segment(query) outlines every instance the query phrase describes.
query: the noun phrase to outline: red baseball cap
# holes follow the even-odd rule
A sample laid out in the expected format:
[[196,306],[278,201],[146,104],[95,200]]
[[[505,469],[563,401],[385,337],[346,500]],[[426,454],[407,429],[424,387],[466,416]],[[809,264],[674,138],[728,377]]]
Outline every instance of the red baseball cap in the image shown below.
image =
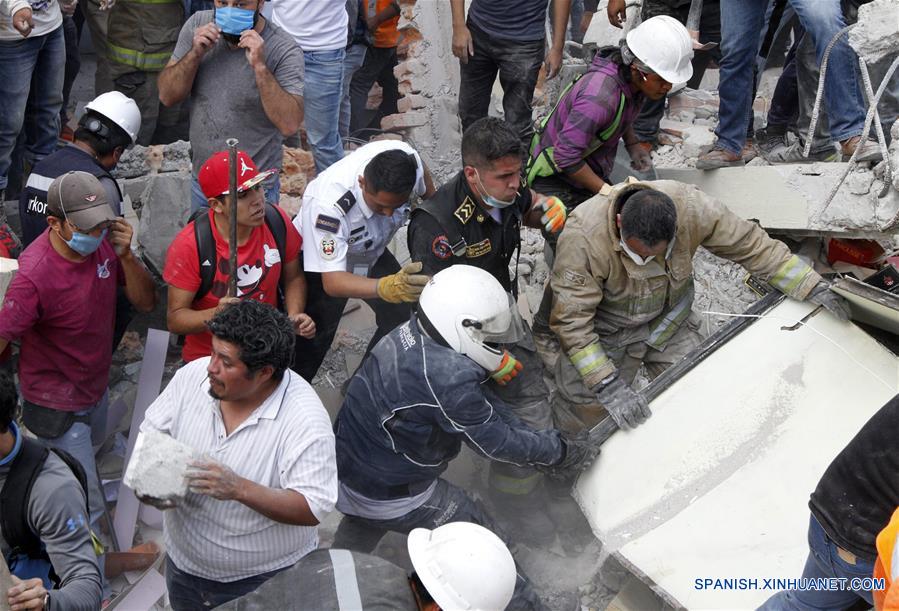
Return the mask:
[[[208,199],[228,194],[230,182],[229,175],[229,150],[214,153],[203,165],[199,172],[198,181],[204,194]],[[245,151],[237,151],[237,174],[238,194],[252,188],[274,174],[275,170],[260,172],[250,156]]]

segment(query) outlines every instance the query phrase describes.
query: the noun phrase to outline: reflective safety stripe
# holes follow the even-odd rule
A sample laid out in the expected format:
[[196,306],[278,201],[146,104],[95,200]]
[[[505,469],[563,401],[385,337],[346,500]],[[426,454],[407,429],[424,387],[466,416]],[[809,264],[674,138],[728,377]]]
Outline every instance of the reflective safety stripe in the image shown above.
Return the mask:
[[108,59],[144,71],[158,72],[164,69],[172,55],[172,51],[152,53],[145,53],[117,46],[107,41],[108,55]]
[[791,294],[808,276],[812,272],[812,268],[807,265],[797,256],[793,255],[768,281],[771,286],[785,294]]
[[31,173],[27,181],[26,186],[41,191],[49,191],[49,188],[54,179],[46,176],[39,175],[35,173]]
[[578,351],[569,357],[572,363],[582,377],[587,375],[599,369],[607,363],[609,359],[601,347],[599,343],[594,343]]
[[348,550],[336,549],[330,549],[329,554],[332,562],[338,606],[339,611],[361,610],[363,607],[352,553]]
[[536,472],[520,478],[496,473],[495,470],[491,470],[489,477],[491,488],[502,493],[512,495],[525,495],[529,494],[536,488],[540,481],[541,474]]
[[691,313],[691,309],[694,293],[692,283],[685,294],[681,299],[659,322],[652,330],[645,343],[655,348],[659,348],[665,345],[676,332]]

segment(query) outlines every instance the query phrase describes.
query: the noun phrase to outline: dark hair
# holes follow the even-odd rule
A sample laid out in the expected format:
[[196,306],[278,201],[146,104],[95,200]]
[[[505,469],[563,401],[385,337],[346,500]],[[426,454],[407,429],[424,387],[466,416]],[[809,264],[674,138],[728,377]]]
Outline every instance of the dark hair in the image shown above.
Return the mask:
[[6,433],[9,429],[10,425],[15,419],[17,413],[18,403],[18,392],[12,377],[8,372],[0,371],[0,433]]
[[406,195],[411,192],[416,182],[418,166],[415,156],[399,149],[392,149],[380,153],[371,159],[366,166],[363,175],[366,182],[366,189],[371,193],[383,192],[400,195]]
[[677,224],[677,216],[675,204],[667,194],[653,189],[640,189],[627,196],[620,209],[621,221],[621,233],[623,238],[637,238],[647,246],[652,247],[661,242],[673,240]]
[[251,299],[244,299],[225,308],[206,323],[209,330],[216,338],[236,345],[239,350],[240,359],[246,366],[251,375],[265,366],[272,366],[274,370],[273,379],[280,381],[283,377],[285,370],[292,364],[295,341],[295,331],[287,316],[270,305]]
[[413,572],[409,577],[422,605],[425,605],[436,602],[426,588],[417,573],[418,572]]
[[477,168],[485,168],[500,159],[508,157],[522,157],[522,142],[520,137],[510,126],[507,122],[495,117],[484,117],[471,124],[464,132],[461,145],[461,153],[463,164]]
[[[87,143],[99,157],[110,154],[118,147],[126,148],[132,143],[130,136],[114,122],[103,115],[89,110],[81,118],[74,135],[75,139]],[[96,119],[109,130],[109,135],[105,138],[87,128],[86,124],[89,119]]]

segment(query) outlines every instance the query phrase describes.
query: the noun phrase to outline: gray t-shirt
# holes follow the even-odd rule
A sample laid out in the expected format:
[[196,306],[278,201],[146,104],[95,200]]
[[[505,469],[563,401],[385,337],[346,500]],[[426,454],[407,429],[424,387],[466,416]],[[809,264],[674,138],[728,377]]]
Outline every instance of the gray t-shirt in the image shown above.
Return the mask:
[[[239,148],[249,154],[260,170],[275,168],[281,169],[283,136],[265,114],[253,71],[242,48],[233,48],[221,39],[203,58],[197,72],[191,93],[190,134],[194,175],[197,175],[204,162],[214,153],[227,148],[225,141],[232,137],[239,139]],[[290,95],[303,95],[304,61],[302,52],[293,39],[268,20],[261,34],[264,41],[266,65],[282,88]],[[195,29],[213,21],[213,11],[201,11],[193,15],[182,28],[172,57],[178,61],[190,51]]]

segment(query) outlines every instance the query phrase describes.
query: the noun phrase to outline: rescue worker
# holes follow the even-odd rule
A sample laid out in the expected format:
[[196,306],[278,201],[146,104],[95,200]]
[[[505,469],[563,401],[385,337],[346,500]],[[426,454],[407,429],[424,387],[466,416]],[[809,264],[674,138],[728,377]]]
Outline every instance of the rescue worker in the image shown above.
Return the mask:
[[[567,212],[558,198],[546,198],[521,185],[521,140],[508,123],[498,118],[486,117],[476,121],[465,131],[462,141],[463,170],[411,213],[408,235],[409,252],[413,260],[422,263],[423,274],[432,275],[453,265],[465,264],[484,269],[498,281],[505,291],[518,297],[517,274],[510,278],[510,262],[520,247],[520,230],[523,224],[553,233],[561,231]],[[515,361],[490,374],[493,379],[492,390],[512,408],[517,416],[536,431],[552,428],[550,392],[543,378],[543,367],[529,330],[526,325],[523,341],[508,349]],[[555,531],[546,514],[540,474],[533,469],[504,462],[491,463],[490,498],[503,514],[516,520],[523,534],[536,544],[551,543]]]
[[111,172],[116,166],[125,149],[134,143],[142,125],[141,115],[135,101],[118,92],[109,92],[99,96],[87,104],[75,134],[74,142],[46,157],[34,166],[19,201],[19,213],[22,230],[23,246],[27,246],[48,227],[46,219],[48,198],[47,189],[54,179],[70,171],[84,171],[96,177],[104,187],[109,202],[115,215],[122,216],[122,195],[117,183]]
[[[296,600],[303,600],[304,609],[364,609],[368,611],[437,611],[441,609],[473,609],[496,610],[505,609],[512,597],[516,579],[515,560],[502,540],[486,528],[469,522],[452,522],[433,529],[417,528],[409,533],[407,547],[413,570],[411,574],[392,563],[377,556],[333,548],[316,550],[305,556],[292,567],[276,575],[253,592],[217,608],[221,610],[260,611],[296,608]],[[350,601],[341,596],[347,591],[355,593]]]
[[421,265],[413,262],[401,268],[395,257],[386,248],[395,233],[408,220],[410,195],[429,197],[435,192],[430,175],[415,149],[403,142],[386,140],[365,144],[320,174],[306,187],[301,210],[293,222],[303,239],[303,261],[308,285],[306,311],[317,324],[315,338],[297,338],[294,370],[308,381],[312,380],[331,345],[348,297],[364,299],[374,311],[378,328],[369,345],[369,350],[388,332],[409,318],[410,304],[416,300],[428,278],[420,274]]
[[[563,91],[551,113],[541,121],[532,140],[526,173],[527,183],[538,192],[559,197],[569,210],[596,194],[609,182],[619,143],[622,139],[632,160],[632,168],[639,173],[653,169],[649,151],[641,145],[632,127],[645,100],[663,100],[674,84],[688,81],[692,74],[692,41],[685,27],[671,16],[658,16],[647,20],[629,32],[619,48],[597,54],[587,72]],[[547,284],[541,304],[534,318],[534,331],[539,349],[548,367],[552,366],[559,348],[548,327],[553,294]],[[556,237],[549,235],[545,254],[548,265],[552,268]]]
[[107,29],[107,59],[114,88],[136,101],[142,117],[142,125],[135,142],[144,146],[152,144],[165,143],[187,138],[185,121],[182,135],[177,131],[182,105],[178,103],[168,108],[160,103],[157,82],[159,74],[166,66],[175,47],[185,17],[183,0],[118,0],[109,10]]
[[[583,435],[568,438],[555,429],[536,431],[526,426],[504,402],[491,396],[483,383],[505,358],[504,346],[520,340],[524,326],[514,302],[492,275],[474,266],[456,265],[435,274],[421,293],[417,314],[385,337],[373,350],[352,379],[335,424],[339,488],[336,506],[345,515],[335,535],[334,546],[370,552],[387,531],[406,533],[417,527],[431,527],[453,521],[472,521],[492,530],[509,543],[483,507],[462,489],[439,477],[459,452],[463,441],[479,454],[491,460],[534,465],[556,477],[569,478],[590,464],[600,450]],[[516,609],[542,608],[529,582],[519,568],[512,608]]]
[[608,412],[621,429],[637,426],[651,414],[646,401],[629,386],[643,364],[651,380],[685,355],[700,342],[699,319],[691,310],[694,292],[691,261],[700,245],[716,255],[738,263],[787,296],[821,305],[843,320],[848,320],[848,306],[811,267],[754,223],[739,218],[719,202],[690,185],[672,181],[621,184],[582,204],[570,217],[560,239],[550,281],[554,295],[551,323],[564,352],[556,364],[557,391],[555,414],[566,421],[557,423],[565,430],[574,431],[595,425]]

